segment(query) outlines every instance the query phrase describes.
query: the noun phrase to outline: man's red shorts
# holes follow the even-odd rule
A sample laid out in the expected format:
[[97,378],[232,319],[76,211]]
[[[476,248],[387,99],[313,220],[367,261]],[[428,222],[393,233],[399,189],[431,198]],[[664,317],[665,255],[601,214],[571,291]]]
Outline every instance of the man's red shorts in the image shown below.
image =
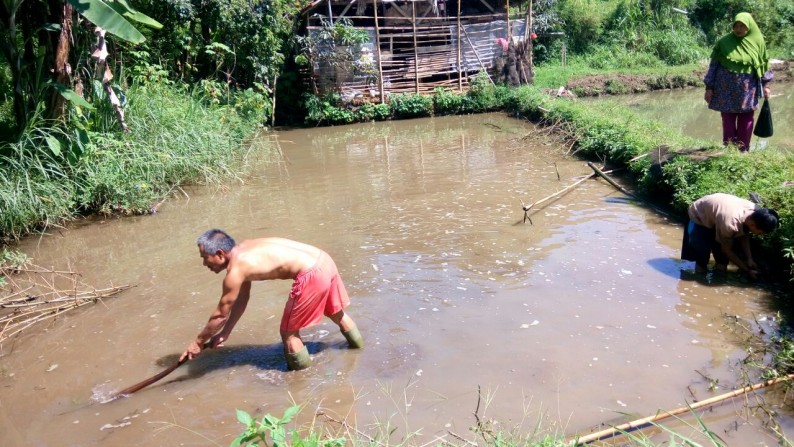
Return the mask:
[[313,267],[298,274],[294,282],[288,299],[285,306],[280,327],[281,331],[294,331],[315,325],[321,322],[323,315],[328,316],[334,315],[349,305],[349,298],[347,292],[333,260],[324,251]]

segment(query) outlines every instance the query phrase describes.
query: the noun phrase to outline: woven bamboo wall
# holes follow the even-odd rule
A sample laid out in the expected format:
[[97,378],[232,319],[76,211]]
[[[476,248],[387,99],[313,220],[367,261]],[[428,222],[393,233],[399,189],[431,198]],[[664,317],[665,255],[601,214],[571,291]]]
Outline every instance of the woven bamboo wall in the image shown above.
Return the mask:
[[[373,4],[358,9],[359,13],[366,12],[372,15],[345,15],[358,29],[367,30],[371,41],[357,48],[345,50],[352,52],[354,62],[345,66],[313,62],[311,75],[317,94],[338,91],[346,102],[380,102],[381,87],[387,100],[390,95],[401,93],[431,94],[438,86],[454,90],[467,91],[471,77],[483,70],[493,71],[495,57],[501,55],[502,49],[496,40],[509,38],[505,13],[462,16],[449,16],[429,2],[407,2],[400,8],[379,7],[379,20],[375,22]],[[514,41],[525,39],[525,19],[510,20],[510,33]],[[308,18],[307,33],[316,33],[322,29],[321,20],[327,20],[328,15],[315,14]],[[316,11],[323,11],[322,5]]]

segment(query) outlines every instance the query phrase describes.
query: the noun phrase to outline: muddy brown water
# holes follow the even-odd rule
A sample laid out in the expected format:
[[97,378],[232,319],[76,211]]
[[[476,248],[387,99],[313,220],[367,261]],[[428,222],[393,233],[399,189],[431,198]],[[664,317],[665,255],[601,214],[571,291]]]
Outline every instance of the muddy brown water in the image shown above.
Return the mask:
[[[0,361],[0,446],[189,446],[228,445],[241,430],[234,409],[279,415],[293,402],[306,405],[298,419],[306,424],[319,412],[315,423],[338,434],[356,429],[392,445],[412,436],[417,444],[439,440],[476,439],[469,429],[477,420],[497,422],[495,428],[530,435],[538,424],[570,435],[675,408],[739,387],[740,364],[746,354],[724,315],[771,323],[776,316],[768,307],[775,293],[732,276],[724,283],[709,283],[680,279],[680,225],[625,197],[604,181],[589,180],[531,214],[532,223],[524,223],[522,206],[550,195],[591,172],[583,161],[563,155],[566,149],[525,123],[497,113],[279,132],[264,137],[280,150],[254,156],[245,182],[221,188],[195,188],[166,202],[156,215],[92,221],[23,241],[20,246],[39,265],[79,270],[84,281],[97,287],[131,284],[133,289],[35,328],[2,345]],[[103,404],[98,401],[171,365],[202,326],[219,298],[221,278],[203,267],[195,245],[196,236],[210,227],[222,227],[239,239],[278,235],[315,244],[334,256],[353,300],[348,310],[360,327],[368,345],[362,351],[345,350],[342,337],[330,321],[302,332],[315,361],[310,370],[286,373],[277,329],[289,281],[255,283],[248,308],[225,348],[204,353],[159,382],[130,397]],[[732,445],[775,445],[775,437],[735,399],[699,414],[710,427]],[[791,432],[791,418],[781,411],[783,430]]]

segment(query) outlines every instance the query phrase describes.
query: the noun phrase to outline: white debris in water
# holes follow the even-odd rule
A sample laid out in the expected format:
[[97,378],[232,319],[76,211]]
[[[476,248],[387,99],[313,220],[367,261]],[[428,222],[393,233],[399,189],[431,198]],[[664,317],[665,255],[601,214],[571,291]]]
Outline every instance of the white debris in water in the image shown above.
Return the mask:
[[439,310],[439,309],[434,307],[432,310],[434,312],[438,312]]
[[632,271],[624,269],[621,269],[621,273],[625,275],[632,275]]
[[58,368],[58,364],[53,364],[49,366],[49,367],[46,371],[46,372],[50,372]]
[[458,286],[457,289],[460,290],[466,291],[467,289],[467,288],[460,286]]
[[626,404],[619,400],[615,401],[621,406],[624,407],[628,406]]
[[423,371],[424,370],[420,369],[414,374],[417,376],[421,376],[423,372]]
[[378,266],[374,264],[371,265],[373,270],[377,272],[378,270],[379,272]]
[[696,344],[701,343],[697,340],[694,340],[694,338],[691,342],[692,344]]
[[79,424],[80,421],[79,420],[75,420],[74,422],[73,420],[73,424]]
[[119,424],[106,424],[102,426],[99,430],[102,431],[109,429],[118,428],[131,425],[131,422],[127,421],[126,421]]
[[654,326],[649,324],[645,326],[649,329],[656,329],[656,326]]

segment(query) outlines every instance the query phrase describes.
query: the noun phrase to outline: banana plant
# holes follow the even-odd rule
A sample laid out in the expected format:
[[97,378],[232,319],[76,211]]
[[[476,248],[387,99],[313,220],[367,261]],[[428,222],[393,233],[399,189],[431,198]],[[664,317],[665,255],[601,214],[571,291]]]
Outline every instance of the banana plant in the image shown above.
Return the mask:
[[[141,43],[146,39],[133,23],[156,29],[163,27],[160,23],[132,8],[127,0],[0,0],[0,52],[10,66],[14,104],[14,110],[17,128],[23,129],[41,101],[40,95],[46,85],[55,83],[65,87],[52,90],[52,98],[47,102],[51,117],[56,118],[63,116],[65,104],[73,98],[71,87],[71,68],[69,64],[73,21],[78,14],[97,28],[133,44]],[[96,75],[110,86],[104,62],[98,61],[101,69]],[[94,47],[95,55],[103,50]],[[98,37],[98,46],[105,40]],[[52,33],[59,33],[56,39],[52,37]],[[55,44],[49,45],[48,40]]]

